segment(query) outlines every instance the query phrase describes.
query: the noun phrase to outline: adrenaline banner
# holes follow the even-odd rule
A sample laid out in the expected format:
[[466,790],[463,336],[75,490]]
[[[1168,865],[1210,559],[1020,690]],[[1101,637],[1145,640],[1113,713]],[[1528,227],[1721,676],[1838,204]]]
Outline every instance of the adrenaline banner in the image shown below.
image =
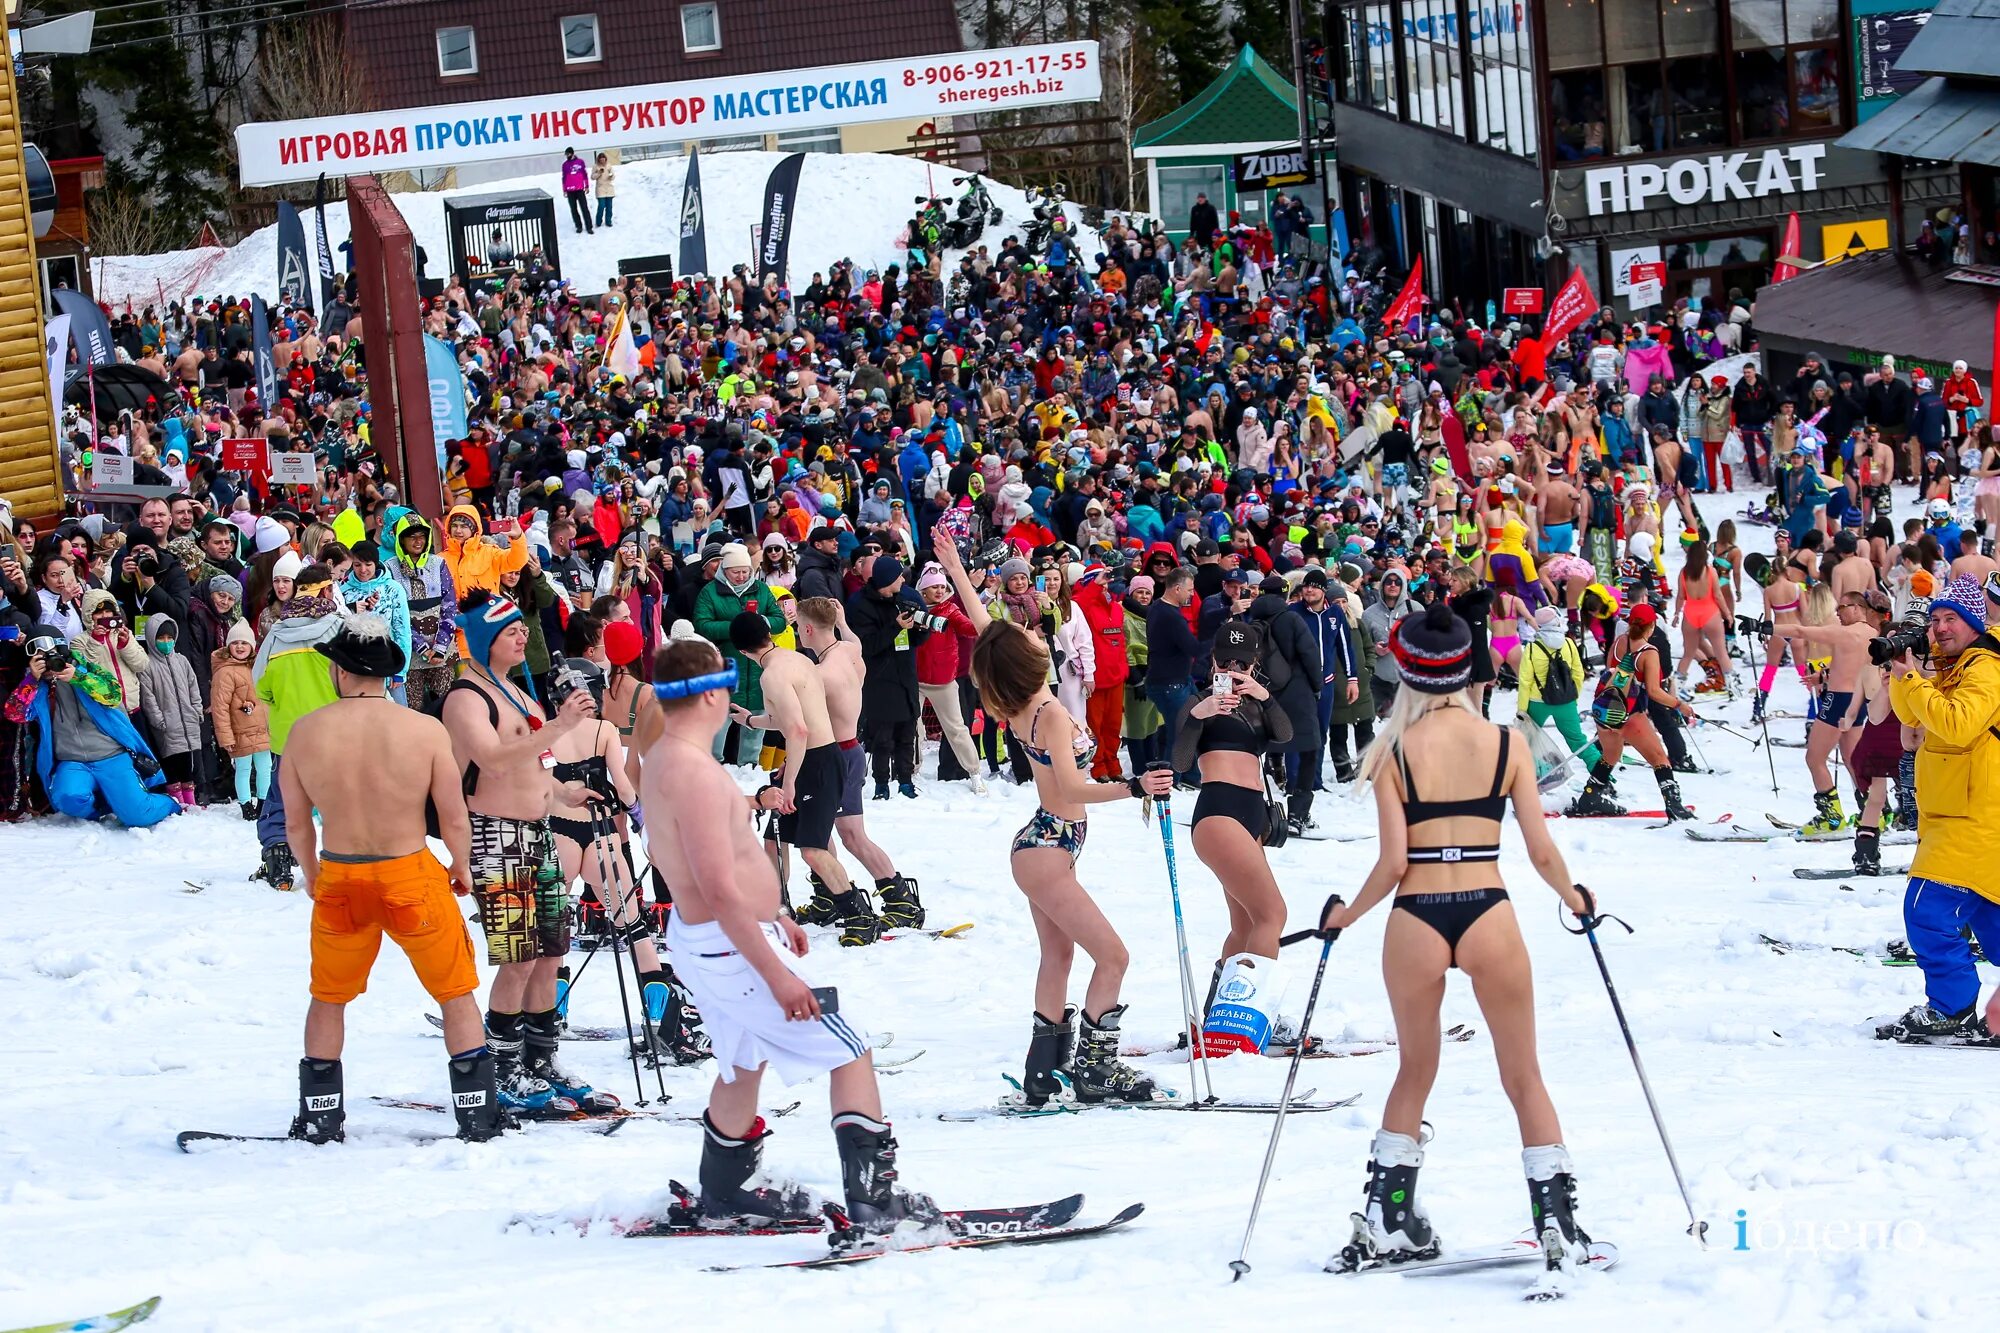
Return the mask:
[[315,190],[316,237],[321,296],[321,310],[331,309],[335,295],[336,272],[328,236],[325,206],[326,202],[326,176],[323,172],[318,178]]
[[305,305],[310,310],[313,306],[312,286],[302,223],[296,208],[290,201],[280,200],[277,206],[277,264],[280,298]]
[[253,293],[251,297],[253,348],[258,406],[268,413],[276,401],[278,384],[268,309],[262,295]]
[[796,198],[801,170],[807,154],[797,152],[782,159],[769,175],[760,217],[763,235],[758,250],[758,282],[774,274],[781,286],[786,281],[790,236],[796,212]]
[[683,277],[707,275],[708,270],[705,229],[705,213],[700,185],[699,153],[698,148],[689,158],[680,217],[680,237],[678,259],[678,274]]

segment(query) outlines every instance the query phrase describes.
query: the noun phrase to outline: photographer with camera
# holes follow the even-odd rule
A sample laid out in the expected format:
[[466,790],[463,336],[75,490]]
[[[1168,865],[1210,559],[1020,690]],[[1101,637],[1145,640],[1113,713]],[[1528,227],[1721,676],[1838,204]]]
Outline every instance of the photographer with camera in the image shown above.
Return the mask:
[[36,771],[55,811],[83,819],[96,819],[108,810],[121,824],[133,828],[149,828],[182,809],[178,802],[157,789],[165,786],[160,766],[125,710],[117,682],[93,664],[74,657],[59,628],[36,624],[26,640],[27,675],[5,706],[6,718],[17,725],[32,721],[37,727]]
[[2000,835],[2000,642],[1988,629],[1988,603],[1978,582],[1963,576],[1949,581],[1930,603],[1928,622],[1932,675],[1925,676],[1907,642],[1891,664],[1890,699],[1901,723],[1924,730],[1916,761],[1919,838],[1903,905],[1907,937],[1926,978],[1926,1001],[1877,1032],[1882,1037],[1984,1037],[2000,1016],[2000,993],[1990,1005],[1984,1023],[1977,1014],[1979,983],[1971,948],[1963,933],[1968,925],[1990,958],[2000,952],[2000,861],[1993,855]]
[[920,701],[914,651],[932,632],[925,623],[932,617],[916,594],[906,588],[904,569],[894,558],[882,554],[874,559],[867,584],[852,595],[847,607],[847,624],[858,641],[866,671],[862,694],[864,735],[874,780],[873,799],[887,800],[892,773],[902,795],[915,799],[914,769]]
[[182,624],[188,621],[193,589],[185,568],[166,551],[171,535],[171,511],[166,499],[149,499],[141,505],[137,520],[124,529],[125,549],[115,568],[111,586],[129,624],[142,628],[144,618],[153,614],[169,614]]

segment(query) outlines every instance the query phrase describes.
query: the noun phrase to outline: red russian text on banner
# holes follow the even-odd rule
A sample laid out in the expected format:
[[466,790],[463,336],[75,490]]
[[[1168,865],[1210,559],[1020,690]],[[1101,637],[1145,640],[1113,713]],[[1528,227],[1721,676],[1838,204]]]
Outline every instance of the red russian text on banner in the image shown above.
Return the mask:
[[1582,324],[1597,307],[1596,299],[1580,269],[1573,269],[1552,302],[1544,331],[1544,345],[1553,345]]
[[1404,285],[1384,316],[1385,325],[1392,328],[1399,325],[1420,314],[1424,296],[1422,286],[1422,259],[1420,255],[1414,263]]
[[1545,293],[1540,287],[1532,288],[1506,288],[1503,292],[1503,312],[1509,314],[1540,314],[1544,308]]

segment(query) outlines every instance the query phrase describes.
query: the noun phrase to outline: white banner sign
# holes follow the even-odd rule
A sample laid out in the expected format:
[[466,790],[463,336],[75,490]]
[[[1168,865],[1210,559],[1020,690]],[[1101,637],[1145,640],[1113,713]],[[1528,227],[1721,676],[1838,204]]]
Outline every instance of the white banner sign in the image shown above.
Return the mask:
[[315,456],[310,453],[274,452],[269,455],[270,479],[273,484],[288,485],[312,485],[315,480]]
[[1625,248],[1613,248],[1610,253],[1612,277],[1611,287],[1613,295],[1630,299],[1634,293],[1634,279],[1632,270],[1635,265],[1656,263],[1662,260],[1661,246],[1655,244]]
[[591,150],[680,141],[1094,101],[1101,96],[1098,42],[1080,41],[957,53],[829,67],[281,122],[245,123],[235,130],[243,186],[314,180],[318,175],[411,170],[556,153],[568,146],[587,156]]
[[99,448],[94,452],[91,474],[93,487],[124,487],[132,485],[134,476],[133,461],[130,456],[108,449]]

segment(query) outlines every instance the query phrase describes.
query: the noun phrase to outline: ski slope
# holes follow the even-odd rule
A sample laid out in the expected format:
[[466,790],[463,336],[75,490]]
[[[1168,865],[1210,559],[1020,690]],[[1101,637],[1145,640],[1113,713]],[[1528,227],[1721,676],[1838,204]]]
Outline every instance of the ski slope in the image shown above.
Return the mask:
[[[814,272],[825,273],[837,260],[852,259],[864,270],[907,264],[905,239],[917,196],[939,195],[952,211],[960,192],[951,169],[892,154],[808,154],[801,173],[789,263],[790,286],[802,290]],[[614,226],[589,233],[573,232],[556,174],[490,182],[459,190],[398,192],[390,196],[428,257],[428,275],[441,278],[451,263],[443,205],[449,199],[524,189],[542,189],[555,199],[561,272],[585,295],[602,292],[623,258],[678,254],[680,210],[688,158],[678,157],[634,162],[618,167]],[[92,259],[96,299],[120,310],[200,295],[209,299],[280,290],[275,223],[230,246]],[[702,155],[701,177],[710,272],[725,275],[738,263],[753,263],[752,228],[761,222],[765,187],[772,169],[787,155],[757,150]],[[998,227],[988,226],[977,242],[996,252],[1004,236],[1022,234],[1033,212],[1021,189],[988,179],[989,191],[1004,215]],[[336,267],[345,267],[337,248],[349,238],[347,203],[343,199],[326,205],[329,245],[335,248]],[[1066,205],[1079,253],[1087,262],[1100,246],[1099,233],[1082,227],[1079,207]],[[313,214],[302,208],[309,251],[315,245]]]
[[[539,1126],[492,1144],[408,1143],[400,1135],[449,1131],[449,1117],[377,1107],[370,1094],[441,1099],[445,1053],[422,1016],[429,1003],[392,947],[348,1017],[348,1144],[173,1147],[181,1128],[281,1134],[294,1110],[310,903],[243,880],[257,859],[252,827],[220,808],[137,834],[53,819],[1,829],[0,1115],[0,1328],[115,1308],[162,1292],[156,1330],[522,1330],[640,1327],[691,1316],[724,1328],[987,1329],[1108,1320],[1142,1326],[1902,1329],[1985,1318],[2000,1287],[1991,1265],[2000,1162],[1995,1055],[1877,1043],[1869,1024],[1921,999],[1921,974],[1825,950],[1776,955],[1757,938],[1867,947],[1901,935],[1899,881],[1801,882],[1792,867],[1844,865],[1847,845],[1705,845],[1631,821],[1554,825],[1572,872],[1637,929],[1600,935],[1711,1244],[1698,1251],[1586,944],[1564,933],[1510,823],[1502,863],[1536,967],[1544,1069],[1578,1167],[1583,1224],[1623,1256],[1556,1306],[1521,1304],[1531,1273],[1504,1270],[1435,1278],[1326,1276],[1319,1267],[1343,1240],[1395,1056],[1306,1062],[1299,1085],[1358,1105],[1289,1121],[1244,1282],[1228,1281],[1270,1124],[1267,1117],[1102,1111],[1044,1120],[941,1123],[937,1113],[989,1105],[1027,1048],[1035,937],[1004,860],[1033,797],[1002,782],[984,799],[948,784],[868,809],[875,836],[921,884],[933,924],[978,923],[963,940],[903,939],[845,952],[814,931],[816,984],[838,984],[846,1016],[924,1057],[883,1081],[908,1183],[950,1206],[1020,1205],[1085,1190],[1087,1222],[1143,1199],[1146,1215],[1118,1233],[1056,1247],[894,1257],[840,1273],[703,1273],[704,1266],[810,1257],[816,1237],[626,1240],[568,1224],[632,1215],[696,1174],[701,1131],[691,1122],[632,1122],[609,1138],[570,1126]],[[1448,1246],[1509,1240],[1528,1220],[1514,1125],[1484,1036],[1444,1048],[1421,1195]],[[1129,1041],[1169,1041],[1178,997],[1170,903],[1157,831],[1121,804],[1096,814],[1080,869],[1131,946]],[[1801,751],[1779,750],[1776,798],[1761,751],[1711,730],[1697,738],[1720,774],[1682,780],[1702,818],[1810,814]],[[1379,1040],[1392,1030],[1378,965],[1385,907],[1336,943],[1314,1030],[1334,1040]],[[764,1104],[805,1101],[768,1142],[769,1165],[833,1195],[840,1183],[822,1083],[788,1091],[770,1081]],[[1273,854],[1298,927],[1333,890],[1352,895],[1370,867],[1372,843],[1295,843]],[[1226,924],[1220,892],[1181,838],[1180,872],[1194,956],[1208,958]],[[570,1042],[563,1058],[630,1102],[635,1089],[617,1044]],[[1285,1065],[1240,1056],[1215,1067],[1224,1094],[1276,1097]],[[581,978],[572,1016],[590,1024],[622,1021],[608,957]],[[699,1111],[708,1076],[669,1070],[672,1110]],[[1463,976],[1452,977],[1442,1021],[1484,1026]],[[1372,807],[1326,797],[1322,822],[1372,827]],[[1296,1014],[1317,948],[1288,951]],[[1189,1069],[1159,1056],[1139,1062],[1184,1091]],[[1783,672],[1773,706],[1803,712],[1797,678]],[[1651,778],[1630,770],[1622,798],[1646,803]]]

